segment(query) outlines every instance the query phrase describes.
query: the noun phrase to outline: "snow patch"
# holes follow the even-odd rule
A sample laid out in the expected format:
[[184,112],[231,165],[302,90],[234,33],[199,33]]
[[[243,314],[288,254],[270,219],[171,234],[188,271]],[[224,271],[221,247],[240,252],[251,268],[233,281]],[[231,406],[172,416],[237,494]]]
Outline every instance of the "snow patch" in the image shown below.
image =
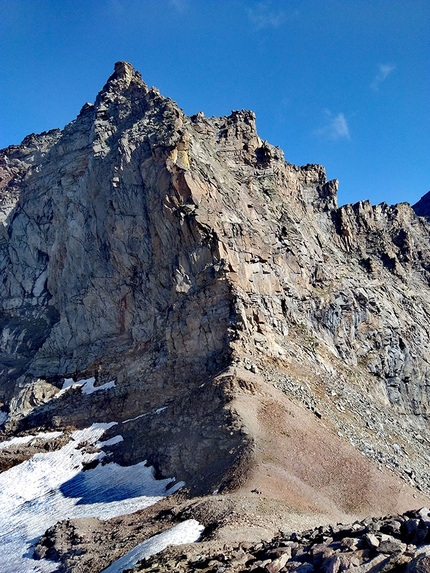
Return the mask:
[[124,424],[147,416],[150,415],[151,412],[148,412],[141,414],[133,418],[124,420],[123,419],[122,424]]
[[190,519],[160,534],[154,536],[133,548],[129,552],[106,568],[100,573],[121,573],[126,569],[133,568],[138,562],[145,558],[160,552],[170,545],[177,545],[191,543],[198,541],[204,529],[204,527],[195,520]]
[[82,394],[91,394],[97,391],[107,390],[111,388],[115,387],[115,381],[110,381],[102,385],[98,386],[94,386],[95,378],[91,376],[91,378],[75,381],[71,378],[65,379],[62,387],[60,391],[57,395],[58,397],[70,388],[77,387],[82,387]]
[[115,387],[115,382],[113,381],[108,382],[100,386],[94,386],[95,379],[94,378],[90,378],[90,379],[86,381],[82,388],[82,392],[85,394],[89,394],[93,393],[97,391],[107,390],[111,388]]
[[100,445],[100,447],[111,446],[121,442],[125,440],[124,439],[121,435],[116,435],[118,436],[115,436],[110,439],[99,443]]
[[[84,470],[90,464],[103,458],[106,454],[99,449],[104,442],[98,442],[104,432],[117,423],[94,424],[89,428],[73,432],[70,441],[59,450],[52,452],[35,454],[32,458],[0,474],[0,546],[2,550],[1,571],[18,573],[51,573],[57,569],[57,565],[45,560],[36,561],[31,559],[31,545],[52,525],[67,518],[96,517],[104,520],[136,511],[153,504],[183,486],[183,481],[166,490],[167,486],[172,483],[171,479],[155,480],[153,468],[146,466],[144,462],[132,466],[124,467],[111,463]],[[116,436],[106,442],[117,443],[122,436]],[[25,436],[31,439],[36,436]]]
[[56,432],[39,433],[35,435],[29,435],[21,437],[16,437],[6,441],[0,443],[0,450],[6,449],[12,446],[17,446],[25,444],[37,438],[42,438],[47,440],[54,439],[62,435],[63,432],[58,431]]
[[161,407],[155,410],[143,413],[133,418],[124,420],[123,419],[122,424],[124,424],[145,417],[155,414],[159,414],[167,409],[167,406],[163,407]]

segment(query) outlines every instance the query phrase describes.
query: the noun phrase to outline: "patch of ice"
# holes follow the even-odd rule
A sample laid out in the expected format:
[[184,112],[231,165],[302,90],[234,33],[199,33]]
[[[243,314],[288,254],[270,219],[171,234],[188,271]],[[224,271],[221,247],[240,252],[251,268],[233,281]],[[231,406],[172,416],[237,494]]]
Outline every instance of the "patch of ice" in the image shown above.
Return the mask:
[[95,380],[94,376],[89,378],[75,381],[71,378],[65,379],[62,387],[60,391],[57,395],[57,397],[62,394],[70,388],[77,387],[81,387],[84,394],[91,394],[97,391],[106,390],[115,387],[115,381],[110,381],[100,386],[94,386]]
[[176,545],[197,542],[205,528],[195,520],[190,519],[160,534],[154,536],[133,548],[129,552],[106,568],[100,573],[121,573],[126,569],[132,568],[140,561],[145,558],[160,552],[170,545]]
[[25,444],[37,438],[41,438],[49,440],[50,439],[54,439],[62,435],[63,432],[57,431],[58,432],[53,432],[39,433],[35,435],[29,435],[20,437],[16,437],[6,441],[0,443],[0,450],[8,448],[12,446],[16,446]]
[[124,420],[123,419],[122,424],[124,424],[147,416],[150,415],[151,412],[148,412],[141,414],[133,418]]
[[108,382],[100,386],[94,386],[95,379],[94,378],[90,378],[90,379],[86,381],[82,388],[82,392],[85,394],[89,394],[93,393],[97,391],[107,390],[111,388],[115,387],[115,382],[113,381]]
[[123,419],[122,424],[123,424],[148,416],[155,414],[159,414],[168,408],[167,407],[167,406],[159,408],[158,409],[143,413],[133,418],[124,420]]
[[101,448],[102,447],[114,445],[123,441],[124,441],[124,438],[120,435],[116,435],[110,439],[99,443]]
[[113,422],[105,424],[94,424],[89,428],[73,432],[70,441],[58,451],[39,454],[0,474],[0,545],[2,549],[1,570],[10,573],[50,573],[56,570],[57,566],[46,560],[35,561],[31,559],[31,543],[57,522],[66,518],[87,517],[109,518],[134,512],[152,504],[183,486],[182,481],[166,491],[172,480],[155,480],[152,469],[143,462],[134,466],[123,467],[114,463],[102,465],[83,471],[84,466],[106,455],[100,449],[100,438],[106,430],[117,423]]
[[80,382],[76,382],[71,378],[66,378],[68,379],[64,379],[63,385],[61,391],[62,392],[72,387],[78,387],[82,385],[85,381]]

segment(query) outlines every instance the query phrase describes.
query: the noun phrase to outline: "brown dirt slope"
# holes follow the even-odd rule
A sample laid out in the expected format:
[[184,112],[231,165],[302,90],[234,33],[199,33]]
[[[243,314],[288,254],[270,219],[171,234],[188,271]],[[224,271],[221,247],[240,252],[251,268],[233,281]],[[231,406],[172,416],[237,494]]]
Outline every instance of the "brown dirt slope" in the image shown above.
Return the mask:
[[[261,514],[257,521],[262,525],[265,521],[267,529],[306,527],[312,523],[342,522],[347,523],[367,515],[383,515],[399,513],[430,504],[430,498],[418,491],[399,477],[362,454],[338,434],[331,422],[299,406],[257,374],[238,368],[235,372],[236,396],[231,405],[243,422],[244,429],[253,443],[250,466],[246,478],[232,497],[243,505],[244,527],[250,514]],[[252,528],[252,520],[247,524]]]

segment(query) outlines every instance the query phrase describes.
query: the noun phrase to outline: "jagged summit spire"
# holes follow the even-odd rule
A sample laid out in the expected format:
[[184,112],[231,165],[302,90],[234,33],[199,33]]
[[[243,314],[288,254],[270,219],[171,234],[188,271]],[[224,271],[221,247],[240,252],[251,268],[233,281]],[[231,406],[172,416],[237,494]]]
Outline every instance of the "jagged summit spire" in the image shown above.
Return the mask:
[[129,78],[130,78],[135,74],[137,73],[134,68],[131,64],[125,61],[119,61],[115,63],[114,68],[114,73],[118,79]]
[[117,61],[114,66],[114,73],[109,78],[107,82],[101,91],[100,94],[107,92],[117,91],[121,91],[130,87],[132,84],[144,89],[147,91],[148,89],[139,72],[135,70],[131,64],[125,61]]

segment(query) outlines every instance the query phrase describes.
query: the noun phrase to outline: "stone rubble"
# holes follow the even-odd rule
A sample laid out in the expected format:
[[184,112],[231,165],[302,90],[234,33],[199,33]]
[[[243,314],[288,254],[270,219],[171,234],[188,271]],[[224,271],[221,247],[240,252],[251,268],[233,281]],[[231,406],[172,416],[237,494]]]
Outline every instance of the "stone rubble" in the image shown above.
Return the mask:
[[143,561],[130,571],[136,572],[161,573],[167,572],[184,573],[192,572],[207,573],[240,573],[244,572],[265,573],[295,572],[300,573],[340,573],[346,571],[352,571],[356,573],[386,573],[390,571],[398,573],[427,573],[430,569],[430,512],[426,507],[420,510],[408,512],[402,515],[379,518],[370,517],[349,525],[330,525],[300,532],[281,532],[271,540],[255,544],[243,543],[235,545],[226,545],[218,550],[208,547],[204,541],[196,546],[186,546],[178,548],[170,548],[161,554],[155,555]]

